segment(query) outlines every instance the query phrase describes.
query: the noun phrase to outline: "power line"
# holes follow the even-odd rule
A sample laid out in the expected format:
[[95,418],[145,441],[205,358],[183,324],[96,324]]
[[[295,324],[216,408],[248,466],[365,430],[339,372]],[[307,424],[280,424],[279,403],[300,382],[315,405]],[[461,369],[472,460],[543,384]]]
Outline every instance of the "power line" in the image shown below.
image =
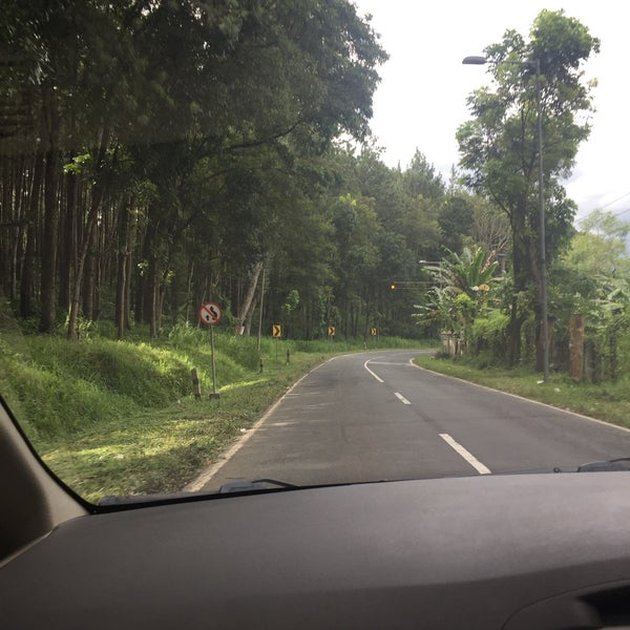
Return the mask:
[[615,204],[618,201],[628,196],[630,196],[630,191],[627,192],[616,199],[601,207],[600,210],[608,207]]
[[[613,217],[619,217],[629,212],[630,212],[630,207],[617,212],[612,212]],[[580,224],[582,222],[596,212],[596,210],[594,210],[585,216],[580,219],[579,220]]]
[[614,213],[614,216],[618,217],[628,212],[630,212],[630,208],[627,208],[618,213]]
[[[629,196],[630,196],[630,190],[624,194],[610,202],[604,205],[593,210],[583,217],[578,220],[581,223],[593,214],[599,210],[603,210],[613,205],[619,201]],[[630,207],[618,213],[613,213],[616,217],[626,213],[630,211]]]

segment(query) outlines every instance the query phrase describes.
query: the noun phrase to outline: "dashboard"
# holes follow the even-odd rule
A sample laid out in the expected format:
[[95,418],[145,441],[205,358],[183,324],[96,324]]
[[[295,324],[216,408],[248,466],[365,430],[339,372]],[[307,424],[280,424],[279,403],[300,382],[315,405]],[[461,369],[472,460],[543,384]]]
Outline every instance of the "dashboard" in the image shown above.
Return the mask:
[[566,473],[539,475],[493,476],[389,482],[277,491],[260,494],[195,497],[152,506],[129,506],[69,519],[15,556],[0,569],[0,628],[14,629],[189,628],[508,628],[620,628],[630,625],[630,478],[626,471],[589,474]]

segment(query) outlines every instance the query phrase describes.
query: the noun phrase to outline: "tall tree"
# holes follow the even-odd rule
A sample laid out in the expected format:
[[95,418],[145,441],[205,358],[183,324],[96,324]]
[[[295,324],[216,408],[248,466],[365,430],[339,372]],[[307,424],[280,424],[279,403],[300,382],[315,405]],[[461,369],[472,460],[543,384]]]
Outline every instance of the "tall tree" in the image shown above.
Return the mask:
[[588,137],[589,129],[584,114],[591,110],[591,84],[585,81],[582,68],[591,55],[599,50],[599,40],[592,36],[587,27],[560,11],[544,10],[535,18],[528,40],[513,30],[506,31],[501,42],[485,49],[493,86],[476,90],[468,100],[473,119],[463,124],[457,134],[466,182],[471,188],[487,196],[506,213],[510,221],[512,240],[512,267],[514,278],[514,295],[511,306],[510,357],[514,363],[520,355],[521,326],[528,314],[518,306],[524,302],[518,296],[533,289],[533,305],[540,332],[542,278],[540,266],[538,195],[537,100],[536,61],[540,64],[540,94],[544,158],[543,191],[546,209],[546,260],[551,262],[571,233],[575,204],[567,198],[560,181],[570,173],[580,143]]

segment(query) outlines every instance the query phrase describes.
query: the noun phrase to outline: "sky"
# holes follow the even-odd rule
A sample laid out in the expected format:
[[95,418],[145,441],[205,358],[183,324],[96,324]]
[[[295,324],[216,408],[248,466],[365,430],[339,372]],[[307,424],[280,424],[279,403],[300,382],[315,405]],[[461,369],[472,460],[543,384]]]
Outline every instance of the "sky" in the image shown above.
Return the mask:
[[630,107],[630,3],[620,0],[568,0],[564,2],[527,0],[521,2],[489,0],[353,0],[360,15],[372,14],[372,24],[390,58],[380,69],[382,80],[375,94],[372,130],[384,152],[383,159],[391,166],[407,166],[417,147],[448,181],[451,168],[459,159],[455,133],[458,126],[470,117],[465,103],[468,93],[488,82],[485,66],[462,66],[462,59],[468,55],[481,55],[485,46],[498,42],[506,29],[513,28],[526,36],[537,14],[543,9],[564,9],[567,15],[579,19],[601,42],[601,52],[591,58],[585,67],[587,78],[597,78],[598,84],[593,93],[596,112],[590,116],[591,136],[580,148],[573,174],[565,183],[568,194],[578,205],[578,220],[596,208],[605,208],[630,221],[630,169],[626,155],[630,145],[629,111]]

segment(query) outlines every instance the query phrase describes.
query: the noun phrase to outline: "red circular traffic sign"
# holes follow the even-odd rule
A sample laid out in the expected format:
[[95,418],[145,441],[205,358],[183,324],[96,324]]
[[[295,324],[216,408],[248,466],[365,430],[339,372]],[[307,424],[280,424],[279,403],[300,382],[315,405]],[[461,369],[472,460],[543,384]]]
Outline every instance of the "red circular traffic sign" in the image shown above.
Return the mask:
[[209,302],[201,306],[199,313],[200,320],[207,325],[217,325],[220,321],[222,314],[222,310],[220,306],[214,302]]

